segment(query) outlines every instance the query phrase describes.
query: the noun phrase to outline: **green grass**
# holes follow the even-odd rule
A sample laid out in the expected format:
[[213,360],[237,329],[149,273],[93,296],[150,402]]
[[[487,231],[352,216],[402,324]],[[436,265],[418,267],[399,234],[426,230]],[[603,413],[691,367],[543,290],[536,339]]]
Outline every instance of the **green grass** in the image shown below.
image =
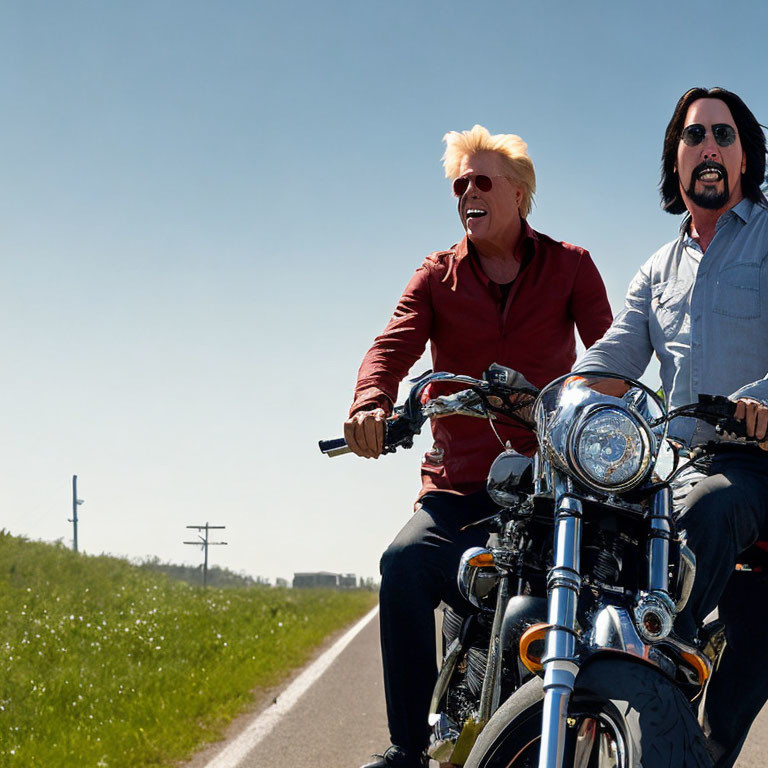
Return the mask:
[[0,531],[0,766],[80,767],[171,766],[205,741],[221,735],[222,726],[254,701],[253,688],[273,685],[310,657],[313,648],[330,633],[357,618],[375,604],[375,594],[364,591],[290,590],[261,587],[201,590],[115,558],[77,555],[62,546],[26,541]]

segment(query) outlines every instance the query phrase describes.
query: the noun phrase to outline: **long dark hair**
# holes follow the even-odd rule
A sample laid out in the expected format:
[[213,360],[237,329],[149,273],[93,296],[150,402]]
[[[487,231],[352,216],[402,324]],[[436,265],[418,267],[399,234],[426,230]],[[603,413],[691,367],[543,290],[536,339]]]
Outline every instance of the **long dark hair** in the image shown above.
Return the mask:
[[766,163],[766,139],[761,126],[752,113],[739,96],[732,92],[718,87],[708,89],[697,87],[687,91],[679,100],[666,130],[662,159],[662,169],[660,187],[663,210],[673,214],[680,214],[687,210],[680,193],[678,178],[675,168],[678,146],[688,109],[693,102],[702,98],[715,98],[724,102],[729,108],[734,120],[746,158],[746,169],[741,178],[741,186],[743,195],[754,202],[768,205],[767,201],[760,188],[765,179]]

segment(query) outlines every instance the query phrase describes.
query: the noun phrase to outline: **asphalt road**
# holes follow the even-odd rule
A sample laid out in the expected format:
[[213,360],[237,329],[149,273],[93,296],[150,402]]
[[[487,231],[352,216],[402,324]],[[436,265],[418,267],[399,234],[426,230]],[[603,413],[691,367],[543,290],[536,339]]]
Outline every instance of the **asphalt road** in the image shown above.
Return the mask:
[[[377,615],[354,639],[328,669],[323,676],[312,685],[298,702],[246,757],[237,768],[284,768],[289,765],[304,768],[358,768],[374,753],[383,751],[389,742],[386,724]],[[187,768],[204,768],[220,749],[222,745],[214,745],[192,761]],[[234,724],[232,736],[236,736],[254,715]]]
[[[235,768],[283,768],[287,766],[300,766],[304,768],[358,768],[372,754],[382,750],[388,743],[382,682],[380,669],[381,659],[378,638],[378,615],[352,641],[321,677],[307,691],[298,702],[247,755]],[[768,764],[768,705],[753,726],[736,768],[766,768]],[[204,768],[223,747],[218,743],[198,755],[185,768]],[[234,724],[231,730],[232,739],[245,728],[257,713],[252,713]]]

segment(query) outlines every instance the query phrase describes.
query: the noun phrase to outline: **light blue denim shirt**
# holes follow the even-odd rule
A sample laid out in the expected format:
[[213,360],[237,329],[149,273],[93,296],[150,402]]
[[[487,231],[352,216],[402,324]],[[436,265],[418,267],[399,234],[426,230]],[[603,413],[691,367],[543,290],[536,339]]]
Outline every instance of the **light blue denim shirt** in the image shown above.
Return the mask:
[[[718,218],[715,235],[705,253],[687,234],[688,219],[684,220],[680,236],[657,251],[640,269],[629,286],[624,307],[602,339],[595,343],[575,367],[579,370],[611,371],[637,379],[644,373],[654,351],[659,359],[661,380],[670,408],[697,401],[699,393],[754,397],[768,405],[768,208],[745,199]],[[683,418],[672,428],[675,435],[695,445],[713,438],[715,432],[707,425]]]

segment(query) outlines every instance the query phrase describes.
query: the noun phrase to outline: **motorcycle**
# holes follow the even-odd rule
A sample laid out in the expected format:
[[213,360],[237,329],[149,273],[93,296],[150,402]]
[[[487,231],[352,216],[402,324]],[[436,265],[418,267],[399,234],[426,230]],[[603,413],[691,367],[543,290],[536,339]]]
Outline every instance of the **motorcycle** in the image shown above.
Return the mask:
[[[674,615],[685,606],[695,577],[695,559],[673,517],[671,484],[687,467],[706,459],[706,450],[696,452],[680,467],[679,445],[673,445],[675,468],[663,479],[655,469],[673,420],[692,417],[713,424],[720,432],[743,434],[743,425],[733,419],[735,404],[723,397],[700,395],[699,402],[667,412],[660,397],[640,382],[613,374],[587,372],[560,377],[539,391],[514,370],[494,365],[480,378],[432,372],[416,380],[406,402],[387,420],[385,452],[411,445],[427,418],[464,416],[515,421],[536,430],[540,449],[532,459],[505,447],[488,472],[488,493],[499,506],[499,513],[481,522],[492,530],[487,546],[466,551],[457,574],[461,593],[477,611],[465,617],[446,607],[443,619],[444,656],[429,714],[433,731],[428,754],[440,763],[474,768],[636,768],[711,766],[705,740],[690,704],[699,699],[724,647],[722,625],[714,624],[703,631],[700,645],[689,645],[672,633]],[[460,391],[421,402],[424,389],[435,383],[464,387]],[[321,441],[320,449],[332,456],[346,451],[343,441]]]

